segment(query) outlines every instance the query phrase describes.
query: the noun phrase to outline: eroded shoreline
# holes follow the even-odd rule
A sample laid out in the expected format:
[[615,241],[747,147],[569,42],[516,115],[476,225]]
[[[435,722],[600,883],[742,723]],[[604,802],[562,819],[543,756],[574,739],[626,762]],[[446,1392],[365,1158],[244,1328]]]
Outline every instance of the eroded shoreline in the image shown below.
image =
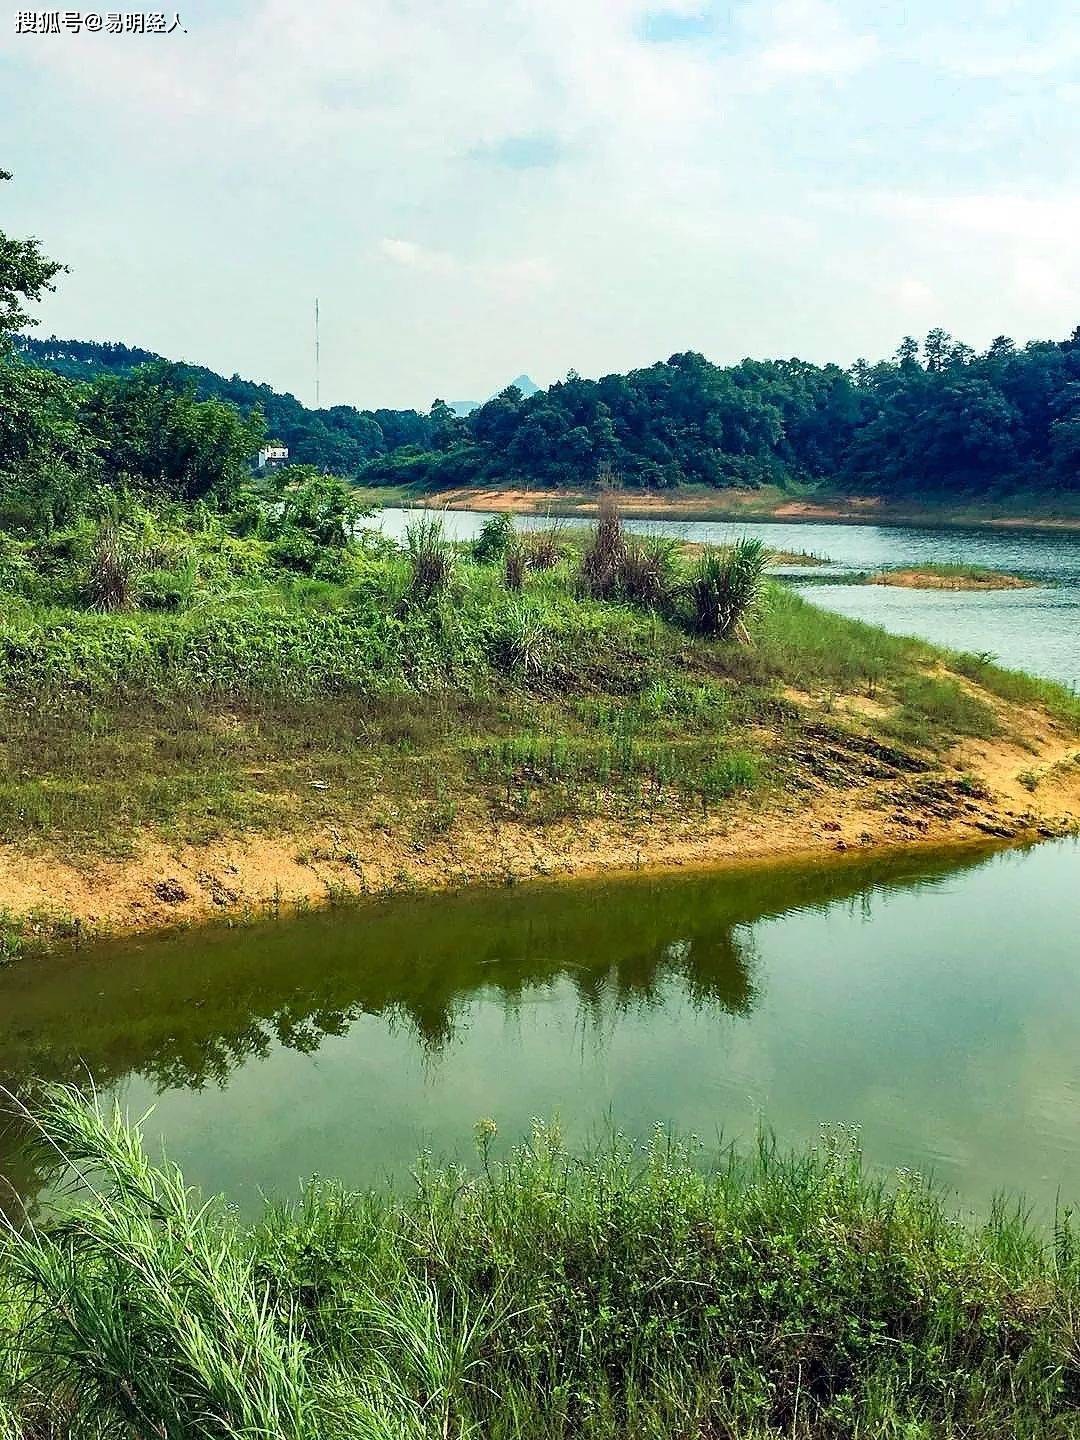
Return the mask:
[[1080,743],[1050,727],[1022,744],[999,739],[958,745],[941,766],[900,782],[775,796],[765,803],[749,798],[711,816],[661,816],[645,825],[599,817],[538,824],[494,818],[478,803],[466,808],[448,832],[424,842],[388,835],[360,814],[349,824],[285,833],[247,833],[200,845],[169,844],[148,836],[126,858],[65,858],[41,850],[31,855],[10,846],[0,848],[0,908],[8,928],[31,952],[94,937],[152,934],[216,921],[230,923],[374,897],[644,871],[715,870],[819,859],[828,864],[849,855],[1019,844],[1080,833]]
[[[756,523],[864,525],[938,529],[1026,530],[1053,533],[1080,533],[1080,515],[994,514],[983,505],[970,511],[947,511],[884,503],[877,497],[830,498],[818,500],[734,490],[706,493],[697,490],[676,496],[649,493],[620,492],[619,505],[626,518]],[[586,491],[460,488],[426,491],[404,491],[374,488],[365,493],[376,503],[444,509],[591,517],[597,512],[598,494]]]

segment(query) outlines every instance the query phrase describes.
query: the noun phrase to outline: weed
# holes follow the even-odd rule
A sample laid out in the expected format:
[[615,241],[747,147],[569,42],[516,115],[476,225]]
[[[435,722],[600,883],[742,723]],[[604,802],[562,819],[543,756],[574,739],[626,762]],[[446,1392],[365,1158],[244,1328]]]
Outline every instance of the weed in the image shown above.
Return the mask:
[[91,607],[99,611],[112,612],[130,609],[133,603],[139,564],[139,555],[115,518],[108,516],[99,523],[88,560],[86,586],[86,592]]
[[616,500],[610,492],[604,491],[600,496],[596,523],[591,528],[580,560],[580,584],[584,593],[594,598],[603,599],[612,597],[618,589],[620,568],[626,556],[626,540]]
[[505,584],[508,590],[515,593],[520,592],[523,587],[527,568],[528,558],[525,548],[519,543],[515,542],[505,550],[503,558]]
[[666,611],[671,605],[676,583],[675,542],[663,536],[629,537],[617,568],[616,588],[620,597],[630,603],[658,611]]
[[419,604],[428,604],[447,590],[453,573],[454,553],[446,539],[441,518],[424,517],[409,524],[406,533],[406,548],[411,568],[410,597]]

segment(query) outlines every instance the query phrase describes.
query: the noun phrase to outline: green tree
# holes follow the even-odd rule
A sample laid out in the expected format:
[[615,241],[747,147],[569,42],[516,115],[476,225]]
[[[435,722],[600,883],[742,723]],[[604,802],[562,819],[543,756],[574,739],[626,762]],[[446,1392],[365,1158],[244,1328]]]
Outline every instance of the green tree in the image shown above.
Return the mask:
[[265,434],[265,423],[259,410],[247,415],[225,401],[196,399],[194,386],[167,366],[146,366],[127,376],[105,376],[89,389],[83,402],[83,420],[101,439],[101,455],[107,478],[136,484],[139,488],[166,498],[190,501],[206,497],[227,504],[248,476],[252,459]]
[[[0,232],[0,340],[24,327],[38,323],[26,311],[25,304],[38,302],[43,294],[56,289],[52,281],[67,267],[44,256],[36,239],[16,239]],[[0,183],[11,180],[11,173],[0,169]]]

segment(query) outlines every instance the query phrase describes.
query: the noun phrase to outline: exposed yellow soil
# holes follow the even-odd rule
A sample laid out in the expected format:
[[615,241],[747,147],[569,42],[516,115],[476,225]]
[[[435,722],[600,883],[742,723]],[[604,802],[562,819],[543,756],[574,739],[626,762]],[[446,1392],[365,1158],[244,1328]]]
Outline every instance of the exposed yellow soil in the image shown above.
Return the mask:
[[[698,489],[688,492],[620,492],[620,506],[626,517],[701,518],[870,524],[962,525],[995,528],[1026,528],[1065,531],[1080,531],[1080,516],[1064,514],[998,514],[988,507],[964,509],[961,515],[896,502],[891,504],[876,496],[831,498],[827,500],[777,498],[774,494],[751,490],[728,489],[705,492]],[[539,489],[458,487],[418,497],[414,503],[441,508],[532,513],[593,514],[597,506],[597,492]]]
[[862,849],[1030,838],[1065,833],[1080,826],[1080,742],[1040,714],[1031,713],[1022,744],[1011,739],[971,742],[952,750],[938,770],[841,788],[811,779],[796,793],[766,802],[752,800],[711,816],[664,817],[640,826],[580,818],[543,825],[495,820],[479,803],[464,803],[449,832],[421,845],[398,837],[361,816],[331,832],[241,836],[200,847],[173,846],[147,839],[130,859],[89,859],[82,864],[0,846],[0,906],[12,915],[63,915],[91,932],[130,932],[324,902],[343,892],[376,893],[413,888],[427,890],[548,875],[566,876],[636,868],[707,867]]
[[1036,582],[1005,573],[989,571],[973,574],[952,576],[934,572],[915,569],[898,569],[878,573],[868,577],[866,583],[891,587],[956,591],[1014,590],[1034,587]]

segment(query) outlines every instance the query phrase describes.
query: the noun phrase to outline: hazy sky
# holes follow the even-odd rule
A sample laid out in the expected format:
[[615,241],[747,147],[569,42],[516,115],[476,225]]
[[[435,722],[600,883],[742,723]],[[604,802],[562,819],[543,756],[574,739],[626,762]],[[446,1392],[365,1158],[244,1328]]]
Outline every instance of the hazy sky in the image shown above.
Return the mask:
[[588,376],[645,364],[691,347],[723,362],[750,355],[843,360],[891,353],[901,335],[939,324],[979,347],[997,334],[1063,337],[1080,321],[1080,12],[1074,0],[891,0],[755,0],[642,4],[629,0],[503,0],[503,4],[411,0],[186,0],[179,9],[186,35],[16,34],[16,10],[5,8],[0,36],[0,165],[17,174],[0,192],[0,229],[34,234],[73,271],[42,309],[40,334],[120,339],[312,397],[312,300],[323,302],[323,402],[427,406],[433,397],[482,399],[523,369],[544,385],[573,367]]

